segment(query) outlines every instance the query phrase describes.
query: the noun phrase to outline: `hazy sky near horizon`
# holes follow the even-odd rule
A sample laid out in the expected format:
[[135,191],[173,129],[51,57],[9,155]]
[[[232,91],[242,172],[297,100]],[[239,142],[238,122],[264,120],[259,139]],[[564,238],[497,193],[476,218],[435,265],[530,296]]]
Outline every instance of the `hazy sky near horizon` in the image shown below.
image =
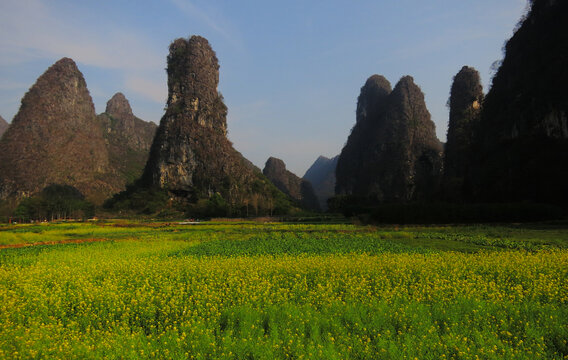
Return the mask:
[[426,102],[441,141],[445,141],[448,119],[447,101],[453,76],[465,65],[473,66],[480,72],[485,92],[490,84],[492,62],[502,58],[502,48],[526,8],[526,0],[456,0],[342,1],[330,0],[298,1],[135,0],[76,1],[70,0],[1,0],[0,5],[0,115],[10,122],[18,110],[21,98],[47,68],[63,56],[74,59],[85,78],[98,114],[104,112],[107,101],[117,92],[123,92],[129,100],[135,115],[145,120],[160,123],[167,96],[166,58],[169,44],[176,38],[197,34],[208,38],[220,61],[220,90],[229,109],[228,121],[229,137],[236,149],[262,169],[269,155],[283,159],[291,171],[301,177],[319,155],[331,157],[340,152],[354,124],[357,96],[366,79],[373,74],[383,74],[394,86],[403,75],[411,75],[425,94]]

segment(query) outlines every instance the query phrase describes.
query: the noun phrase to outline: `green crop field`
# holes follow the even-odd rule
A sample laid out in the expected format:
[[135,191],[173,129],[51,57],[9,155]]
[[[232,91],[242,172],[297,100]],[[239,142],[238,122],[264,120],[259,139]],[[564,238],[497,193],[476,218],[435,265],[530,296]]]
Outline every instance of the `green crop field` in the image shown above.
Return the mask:
[[297,224],[241,222],[188,225],[121,221],[117,222],[76,223],[0,226],[0,359],[172,358],[177,359],[555,359],[568,359],[568,229],[564,226],[545,225],[402,227],[366,227],[343,224]]

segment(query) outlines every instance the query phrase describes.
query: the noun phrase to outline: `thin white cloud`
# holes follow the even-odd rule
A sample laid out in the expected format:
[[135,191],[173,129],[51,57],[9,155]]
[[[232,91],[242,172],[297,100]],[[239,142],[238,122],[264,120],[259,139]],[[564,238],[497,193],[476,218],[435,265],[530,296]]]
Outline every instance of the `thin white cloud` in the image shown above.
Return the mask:
[[107,68],[119,69],[126,68],[137,70],[143,70],[163,66],[162,56],[151,50],[141,37],[128,30],[106,25],[94,24],[86,24],[77,27],[72,21],[62,18],[47,5],[50,3],[39,0],[2,0],[0,7],[0,31],[3,35],[0,39],[0,44],[4,55],[0,55],[0,64],[24,62],[34,58],[56,58],[67,56],[83,64]]
[[[0,66],[12,66],[40,59],[56,60],[62,57],[70,57],[80,64],[106,69],[117,70],[124,82],[124,86],[152,101],[164,103],[164,85],[153,82],[150,78],[162,73],[165,63],[165,54],[151,48],[144,37],[129,29],[121,28],[111,24],[81,23],[81,18],[67,19],[54,9],[47,0],[2,0],[0,7],[0,43]],[[4,83],[0,87],[12,86]]]
[[221,25],[221,23],[228,24],[227,19],[222,19],[222,21],[215,20],[204,11],[196,6],[191,2],[187,0],[170,0],[172,4],[186,16],[191,19],[197,18],[212,30],[218,34],[234,47],[240,51],[244,50],[243,44],[236,34],[233,28],[231,31],[226,25]]

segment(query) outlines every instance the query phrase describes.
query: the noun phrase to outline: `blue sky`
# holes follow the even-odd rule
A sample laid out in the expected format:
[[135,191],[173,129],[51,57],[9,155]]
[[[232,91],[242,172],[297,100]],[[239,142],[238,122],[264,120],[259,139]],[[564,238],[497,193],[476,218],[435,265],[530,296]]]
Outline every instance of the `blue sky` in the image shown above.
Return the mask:
[[84,75],[98,113],[104,112],[107,99],[120,90],[129,99],[135,114],[142,119],[159,123],[167,97],[166,59],[170,41],[198,33],[209,40],[220,61],[220,88],[229,109],[228,121],[229,137],[236,149],[261,168],[269,156],[279,157],[286,162],[288,169],[301,176],[319,155],[334,156],[340,152],[355,121],[356,100],[362,85],[371,74],[383,74],[394,86],[402,75],[411,75],[422,89],[440,140],[445,141],[448,118],[446,104],[453,76],[466,64],[479,69],[486,92],[490,82],[492,63],[502,57],[501,48],[526,8],[526,0],[433,0],[289,1],[140,0],[136,1],[118,0],[77,1],[71,0],[1,0],[0,5],[0,114],[9,122],[18,110],[21,98],[38,77],[53,63],[64,56],[73,58]]

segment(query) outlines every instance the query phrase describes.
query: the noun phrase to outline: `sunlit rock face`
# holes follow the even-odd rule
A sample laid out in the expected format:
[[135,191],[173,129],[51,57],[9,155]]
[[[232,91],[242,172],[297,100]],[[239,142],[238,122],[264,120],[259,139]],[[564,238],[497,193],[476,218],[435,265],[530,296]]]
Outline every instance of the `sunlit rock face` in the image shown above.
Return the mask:
[[232,209],[251,206],[268,208],[274,204],[273,195],[269,189],[270,183],[254,166],[235,150],[227,137],[227,108],[217,90],[219,79],[219,64],[215,53],[206,39],[199,36],[193,36],[188,39],[179,38],[171,43],[168,58],[168,97],[166,111],[160,122],[141,181],[142,185],[167,189],[174,198],[187,200],[191,202],[209,198],[215,194],[220,195]]
[[70,185],[78,189],[92,201],[101,202],[110,192],[109,186],[99,177],[107,172],[109,166],[107,149],[103,139],[101,126],[97,122],[93,103],[83,76],[72,59],[63,58],[47,69],[25,95],[22,100],[20,109],[0,141],[0,193],[2,197],[34,195],[52,183]]

